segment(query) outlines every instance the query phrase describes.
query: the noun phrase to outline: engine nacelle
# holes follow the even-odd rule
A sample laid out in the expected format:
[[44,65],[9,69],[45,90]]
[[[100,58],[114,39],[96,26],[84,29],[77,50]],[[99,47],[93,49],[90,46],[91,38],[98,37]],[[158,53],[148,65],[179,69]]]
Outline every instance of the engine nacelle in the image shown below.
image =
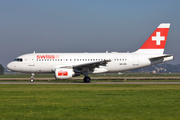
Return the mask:
[[72,78],[75,74],[73,70],[74,69],[56,69],[55,71],[55,75],[56,79],[67,79]]

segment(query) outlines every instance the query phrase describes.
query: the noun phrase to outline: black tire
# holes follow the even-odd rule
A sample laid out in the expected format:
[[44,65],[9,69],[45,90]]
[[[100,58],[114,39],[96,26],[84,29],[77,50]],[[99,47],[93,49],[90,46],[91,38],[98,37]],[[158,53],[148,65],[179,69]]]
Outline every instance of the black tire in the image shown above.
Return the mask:
[[84,77],[84,82],[86,83],[90,83],[91,79],[90,77]]

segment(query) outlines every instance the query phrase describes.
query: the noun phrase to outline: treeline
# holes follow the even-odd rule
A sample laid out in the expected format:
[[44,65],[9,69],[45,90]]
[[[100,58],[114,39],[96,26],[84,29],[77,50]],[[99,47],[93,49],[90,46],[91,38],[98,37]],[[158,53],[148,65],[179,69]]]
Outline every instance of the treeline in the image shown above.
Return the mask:
[[134,70],[131,71],[134,72],[143,72],[148,73],[146,72],[157,73],[180,73],[180,64],[176,65],[169,64],[165,63],[161,64],[159,64],[151,66],[138,69]]
[[4,73],[4,68],[0,63],[0,75],[3,75]]

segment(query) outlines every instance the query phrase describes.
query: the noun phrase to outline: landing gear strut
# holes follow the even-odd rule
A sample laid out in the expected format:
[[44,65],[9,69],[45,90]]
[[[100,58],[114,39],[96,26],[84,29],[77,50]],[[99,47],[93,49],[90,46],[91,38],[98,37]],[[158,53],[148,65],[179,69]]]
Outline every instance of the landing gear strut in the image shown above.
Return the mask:
[[30,82],[34,82],[34,78],[35,74],[33,73],[31,73],[31,75]]
[[91,80],[91,78],[87,76],[85,76],[83,80],[84,80],[85,83],[89,83]]

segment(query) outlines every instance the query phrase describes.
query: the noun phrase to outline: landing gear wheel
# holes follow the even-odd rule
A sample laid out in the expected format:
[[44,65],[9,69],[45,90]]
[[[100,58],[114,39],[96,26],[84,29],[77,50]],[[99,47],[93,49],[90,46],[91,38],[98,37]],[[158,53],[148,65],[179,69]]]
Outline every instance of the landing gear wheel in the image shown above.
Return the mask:
[[30,82],[34,82],[34,79],[32,78],[31,77]]
[[89,83],[91,80],[91,78],[89,77],[84,77],[84,79],[83,79],[85,83]]
[[31,75],[30,82],[34,82],[34,78],[35,74],[33,73],[31,73]]

